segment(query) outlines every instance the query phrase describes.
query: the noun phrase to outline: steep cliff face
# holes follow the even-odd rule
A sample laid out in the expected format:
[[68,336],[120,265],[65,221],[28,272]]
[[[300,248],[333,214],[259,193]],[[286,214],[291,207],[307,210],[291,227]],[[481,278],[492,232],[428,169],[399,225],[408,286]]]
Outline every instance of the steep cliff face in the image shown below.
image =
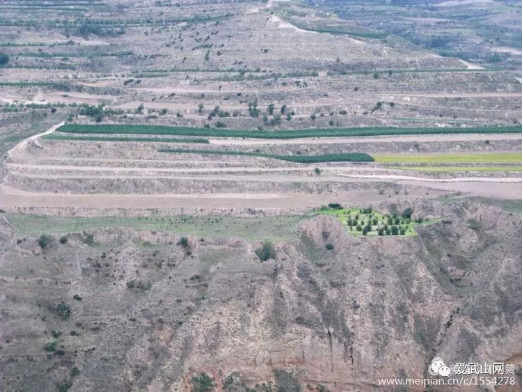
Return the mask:
[[[283,263],[275,262],[274,275],[257,282],[249,288],[253,302],[224,304],[217,311],[207,315],[193,332],[194,339],[201,343],[194,348],[201,353],[190,361],[195,373],[206,371],[214,375],[238,372],[255,384],[274,379],[274,369],[289,369],[305,384],[322,384],[333,390],[376,390],[378,378],[422,378],[432,357],[441,356],[449,363],[506,361],[520,352],[520,279],[521,271],[519,242],[520,222],[491,209],[475,206],[462,212],[467,219],[481,222],[473,227],[457,219],[447,219],[444,223],[422,229],[419,236],[413,239],[371,238],[356,239],[346,235],[340,225],[332,218],[320,217],[303,223],[299,229],[303,237],[300,246],[280,251],[279,256],[288,259]],[[228,326],[225,331],[213,332],[222,345],[213,353],[206,349],[204,337],[219,323]],[[334,251],[323,250],[326,242],[334,244]],[[239,324],[231,320],[245,320]]]
[[[2,298],[4,311],[0,320],[3,341],[0,353],[5,391],[39,384],[41,390],[56,390],[57,385],[68,385],[72,391],[139,391],[204,390],[211,377],[217,390],[242,391],[247,387],[259,391],[312,389],[338,391],[370,391],[386,389],[378,385],[378,378],[422,378],[432,358],[439,355],[447,362],[514,362],[521,354],[521,219],[479,202],[440,204],[421,202],[414,207],[417,214],[446,217],[438,224],[418,228],[418,237],[350,237],[335,218],[324,216],[303,220],[297,227],[297,240],[275,244],[276,260],[260,261],[254,252],[261,244],[236,238],[182,238],[174,233],[112,229],[69,235],[67,244],[38,251],[35,239],[28,238],[17,244],[15,231],[3,224]],[[70,314],[65,316],[56,307],[62,302],[70,305]],[[55,340],[55,352],[41,349]],[[71,376],[73,367],[80,372]]]

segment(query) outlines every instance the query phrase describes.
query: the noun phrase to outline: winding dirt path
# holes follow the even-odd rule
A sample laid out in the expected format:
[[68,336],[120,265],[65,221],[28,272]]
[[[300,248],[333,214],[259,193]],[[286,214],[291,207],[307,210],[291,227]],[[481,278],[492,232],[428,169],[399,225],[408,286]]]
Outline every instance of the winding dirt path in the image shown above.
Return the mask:
[[24,140],[8,151],[8,157],[13,158],[17,158],[22,157],[26,155],[26,149],[28,144],[32,141],[39,145],[38,138],[49,134],[53,132],[58,128],[65,124],[65,121],[55,125],[46,131],[42,133],[32,136]]

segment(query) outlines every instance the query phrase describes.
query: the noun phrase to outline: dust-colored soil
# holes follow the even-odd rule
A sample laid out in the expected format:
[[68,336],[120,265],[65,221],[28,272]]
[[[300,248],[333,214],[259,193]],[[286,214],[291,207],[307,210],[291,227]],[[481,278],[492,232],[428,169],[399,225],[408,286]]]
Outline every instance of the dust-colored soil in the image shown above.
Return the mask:
[[[24,208],[33,207],[40,208],[44,207],[83,208],[103,209],[110,208],[149,209],[194,208],[215,209],[243,209],[252,208],[268,210],[285,210],[317,207],[332,202],[341,202],[360,203],[375,201],[388,200],[390,195],[381,195],[376,191],[357,191],[344,194],[316,195],[298,194],[250,194],[246,193],[238,194],[198,194],[192,195],[174,194],[152,195],[122,195],[110,194],[88,195],[71,195],[47,193],[33,193],[20,190],[4,184],[0,188],[1,208],[19,207]],[[426,192],[421,190],[411,192],[408,196],[426,196]],[[430,196],[434,197],[441,196],[447,192],[430,190]]]

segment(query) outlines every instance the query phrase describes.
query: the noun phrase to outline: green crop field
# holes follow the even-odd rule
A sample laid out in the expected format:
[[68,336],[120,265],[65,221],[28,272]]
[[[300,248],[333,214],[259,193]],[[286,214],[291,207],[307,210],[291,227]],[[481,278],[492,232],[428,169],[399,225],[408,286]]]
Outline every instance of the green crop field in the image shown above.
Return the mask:
[[522,133],[522,126],[498,127],[452,128],[387,128],[383,127],[369,128],[337,128],[270,131],[260,130],[251,131],[245,130],[216,129],[144,125],[129,125],[101,124],[97,125],[77,124],[65,124],[57,130],[64,133],[89,134],[124,134],[147,135],[172,135],[206,137],[226,137],[272,139],[287,139],[321,137],[379,136],[390,135],[445,134],[503,133]]
[[413,227],[439,222],[439,219],[429,220],[420,219],[416,220],[410,218],[394,215],[384,215],[370,207],[362,209],[358,208],[327,208],[323,207],[319,211],[320,214],[332,215],[337,217],[350,234],[358,236],[364,235],[369,236],[416,236],[417,234]]
[[509,153],[464,153],[442,154],[425,154],[411,155],[389,154],[378,154],[374,155],[375,161],[381,163],[426,163],[430,164],[445,163],[521,163],[522,159],[522,152],[511,152]]
[[473,171],[478,172],[522,172],[522,166],[429,166],[415,167],[403,166],[396,169],[410,170],[430,172],[469,172]]
[[254,152],[238,151],[214,150],[197,150],[175,149],[158,149],[158,152],[184,154],[220,155],[243,156],[250,156],[275,159],[299,163],[310,163],[333,162],[372,162],[373,158],[369,155],[364,153],[349,153],[331,154],[311,156],[298,155],[294,156],[289,156],[266,154]]

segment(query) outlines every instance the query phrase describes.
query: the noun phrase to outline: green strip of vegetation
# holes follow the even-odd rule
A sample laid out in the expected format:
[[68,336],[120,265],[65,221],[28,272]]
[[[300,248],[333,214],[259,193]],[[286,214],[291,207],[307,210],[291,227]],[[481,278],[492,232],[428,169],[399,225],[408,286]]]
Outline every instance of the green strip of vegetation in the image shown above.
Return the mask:
[[369,155],[365,153],[349,153],[331,154],[312,156],[287,156],[241,151],[213,150],[197,150],[175,149],[159,149],[158,152],[170,153],[191,154],[214,155],[250,156],[275,159],[299,163],[310,163],[333,162],[371,162],[375,160]]
[[53,46],[57,46],[74,45],[75,43],[74,41],[70,40],[66,42],[56,42],[44,43],[34,42],[20,43],[4,42],[0,42],[0,47],[36,47]]
[[127,137],[114,137],[106,136],[108,137],[98,136],[75,136],[52,134],[43,136],[44,139],[53,140],[61,140],[84,141],[99,141],[122,142],[157,142],[180,143],[194,143],[209,144],[209,140],[202,138],[183,139],[169,138],[151,138],[143,137],[145,138]]
[[0,86],[7,87],[20,87],[20,88],[37,86],[42,87],[47,87],[65,91],[69,91],[70,88],[68,84],[63,83],[41,82],[0,82]]
[[432,164],[439,163],[521,163],[522,159],[522,152],[514,152],[512,153],[464,153],[442,154],[407,155],[389,155],[377,154],[374,156],[376,162],[383,163],[428,163]]
[[522,133],[522,126],[496,127],[450,128],[365,128],[338,128],[266,131],[255,130],[257,131],[221,129],[178,127],[147,125],[118,125],[114,124],[100,125],[76,124],[65,124],[57,130],[66,133],[89,134],[126,134],[149,135],[176,135],[183,136],[216,137],[252,138],[265,139],[287,139],[321,137],[349,137],[399,135],[450,134]]
[[130,56],[134,54],[130,51],[125,51],[121,52],[96,52],[74,53],[55,53],[39,52],[35,52],[19,53],[18,56],[23,57],[33,57],[46,58],[63,57],[67,58],[68,57],[72,58],[95,57],[115,57]]
[[43,6],[18,6],[20,7],[12,6],[12,7],[0,5],[0,9],[3,10],[19,10],[17,11],[31,10],[32,12],[37,11],[44,12],[53,11],[58,11],[81,12],[85,12],[89,10],[86,8],[76,8],[78,7],[72,8],[64,7],[50,6],[43,8],[41,7]]
[[522,166],[433,166],[429,167],[425,166],[421,167],[411,167],[405,166],[403,167],[395,167],[395,169],[411,170],[429,172],[489,172],[522,172]]

